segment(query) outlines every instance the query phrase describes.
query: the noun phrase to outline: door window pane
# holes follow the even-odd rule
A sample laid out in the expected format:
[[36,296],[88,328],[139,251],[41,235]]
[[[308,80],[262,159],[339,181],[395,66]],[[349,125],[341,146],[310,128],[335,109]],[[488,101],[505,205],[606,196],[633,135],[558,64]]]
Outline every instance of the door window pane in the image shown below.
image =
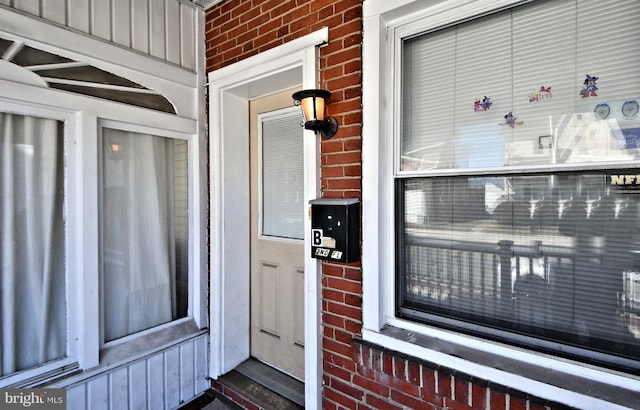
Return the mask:
[[153,135],[103,128],[103,263],[105,340],[109,341],[183,317],[187,315],[188,275],[187,156],[187,142]]
[[64,191],[64,167],[63,156],[64,127],[61,121],[0,112],[0,343],[0,376],[31,368],[51,360],[64,357],[66,352],[65,239],[63,213]]
[[283,116],[271,117],[263,117],[261,125],[262,163],[262,235],[298,239],[303,239],[304,235],[303,219],[304,213],[303,148],[303,135],[300,110]]

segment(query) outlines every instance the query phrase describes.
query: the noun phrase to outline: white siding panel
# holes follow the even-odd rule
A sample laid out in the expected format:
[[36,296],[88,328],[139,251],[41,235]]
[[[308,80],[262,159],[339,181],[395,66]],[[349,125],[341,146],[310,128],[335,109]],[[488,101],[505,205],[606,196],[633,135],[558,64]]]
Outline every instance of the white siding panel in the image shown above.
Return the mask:
[[148,2],[136,0],[132,2],[132,16],[131,21],[132,27],[131,31],[132,35],[132,48],[144,53],[149,53],[149,13]]
[[193,399],[208,389],[210,385],[207,375],[207,353],[208,339],[206,334],[195,338],[138,360],[91,376],[87,379],[73,382],[67,389],[67,401],[69,409],[85,409],[89,410],[108,409],[172,409]]
[[172,408],[177,407],[180,403],[180,354],[179,349],[173,349],[165,352],[165,404],[166,408]]
[[181,41],[181,29],[180,10],[179,3],[175,2],[166,2],[166,60],[180,65],[181,55],[180,51]]
[[113,41],[118,44],[128,47],[131,47],[131,26],[132,22],[131,17],[131,7],[130,0],[112,0],[112,17],[113,25],[112,29]]
[[88,404],[87,409],[96,410],[109,409],[109,397],[108,374],[106,374],[94,379],[89,381],[87,386],[88,392],[88,396],[87,400]]
[[91,34],[107,40],[111,40],[111,2],[103,0],[92,0],[91,9]]
[[110,397],[109,399],[111,408],[118,409],[124,409],[128,407],[129,380],[128,375],[128,369],[126,368],[120,368],[111,373],[109,378],[110,382]]
[[42,2],[42,17],[46,19],[63,25],[67,24],[66,19],[66,0],[48,0]]
[[149,31],[150,43],[150,54],[156,57],[162,58],[164,59],[166,54],[165,45],[166,22],[165,17],[165,8],[164,1],[154,1],[150,2],[150,11],[149,9],[150,17],[149,19],[150,23]]
[[90,0],[73,0],[73,4],[68,11],[68,25],[72,28],[79,30],[86,33],[90,33],[90,8],[89,4]]
[[87,408],[86,401],[86,384],[81,384],[68,389],[67,392],[67,409],[82,409]]
[[161,409],[165,408],[165,392],[164,361],[164,354],[159,354],[152,357],[147,360],[148,383],[147,394],[147,398],[150,409]]
[[195,388],[197,393],[203,392],[211,386],[207,377],[208,351],[207,338],[200,338],[195,340],[194,341],[195,376],[196,384]]
[[[129,396],[130,401],[129,406],[130,409],[140,409],[153,408],[147,406],[147,392],[149,386],[147,383],[147,367],[145,361],[139,361],[129,367],[129,389],[131,393]],[[155,390],[151,393],[155,395],[162,392],[162,390]]]
[[40,0],[22,0],[14,3],[14,7],[19,10],[35,15],[40,16]]
[[180,398],[181,402],[187,401],[195,394],[195,378],[194,347],[193,342],[180,347]]
[[196,17],[196,11],[194,8],[186,6],[182,4],[180,6],[180,18],[181,22],[180,26],[181,32],[181,48],[182,52],[180,64],[186,68],[195,69],[196,44],[195,43],[197,26]]
[[0,0],[0,3],[32,15],[41,17],[46,20],[90,34],[100,38],[174,63],[191,70],[196,70],[197,50],[198,8],[190,3],[177,0],[12,0]]

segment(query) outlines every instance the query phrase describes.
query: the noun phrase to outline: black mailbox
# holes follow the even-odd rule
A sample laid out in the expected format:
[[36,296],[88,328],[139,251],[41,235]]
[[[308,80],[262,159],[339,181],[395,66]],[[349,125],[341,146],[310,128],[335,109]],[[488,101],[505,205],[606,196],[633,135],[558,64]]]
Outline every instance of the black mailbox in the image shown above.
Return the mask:
[[311,235],[312,239],[311,256],[315,258],[347,263],[358,261],[360,257],[359,236],[359,199],[316,199],[310,201],[311,209]]

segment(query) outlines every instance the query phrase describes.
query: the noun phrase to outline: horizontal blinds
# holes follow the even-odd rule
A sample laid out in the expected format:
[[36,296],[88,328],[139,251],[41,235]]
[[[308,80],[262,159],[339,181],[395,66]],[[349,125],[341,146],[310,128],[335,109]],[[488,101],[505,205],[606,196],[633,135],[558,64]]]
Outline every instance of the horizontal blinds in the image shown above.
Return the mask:
[[401,248],[401,307],[408,308],[411,315],[421,312],[427,315],[461,319],[465,322],[521,334],[548,342],[573,346],[640,362],[640,200],[640,196],[610,188],[609,173],[593,172],[515,176],[415,178],[400,180],[403,206]]
[[304,214],[303,147],[303,133],[300,125],[302,120],[300,110],[292,114],[264,119],[262,123],[262,231],[264,235],[288,238],[303,239],[304,235],[303,218]]
[[[636,135],[640,125],[637,106],[640,101],[640,85],[637,68],[640,62],[640,32],[633,27],[640,16],[640,6],[634,1],[609,2],[589,1],[544,1],[530,4],[452,28],[406,40],[403,44],[403,112],[401,170],[417,170],[490,167],[508,165],[548,164],[638,159]],[[593,92],[581,95],[587,75],[596,78]]]

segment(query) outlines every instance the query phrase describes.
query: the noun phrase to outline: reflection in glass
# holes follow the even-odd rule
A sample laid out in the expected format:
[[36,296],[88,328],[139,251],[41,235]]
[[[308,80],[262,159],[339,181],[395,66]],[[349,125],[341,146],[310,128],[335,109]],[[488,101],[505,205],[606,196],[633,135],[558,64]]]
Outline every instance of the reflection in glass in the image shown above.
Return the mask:
[[[465,322],[529,335],[547,341],[585,348],[625,358],[640,359],[640,196],[611,184],[610,172],[586,172],[509,176],[453,177],[425,178],[398,181],[403,211],[398,222],[401,231],[397,256],[401,283],[400,309],[407,315],[424,320],[461,319]],[[637,174],[629,170],[615,174]]]

